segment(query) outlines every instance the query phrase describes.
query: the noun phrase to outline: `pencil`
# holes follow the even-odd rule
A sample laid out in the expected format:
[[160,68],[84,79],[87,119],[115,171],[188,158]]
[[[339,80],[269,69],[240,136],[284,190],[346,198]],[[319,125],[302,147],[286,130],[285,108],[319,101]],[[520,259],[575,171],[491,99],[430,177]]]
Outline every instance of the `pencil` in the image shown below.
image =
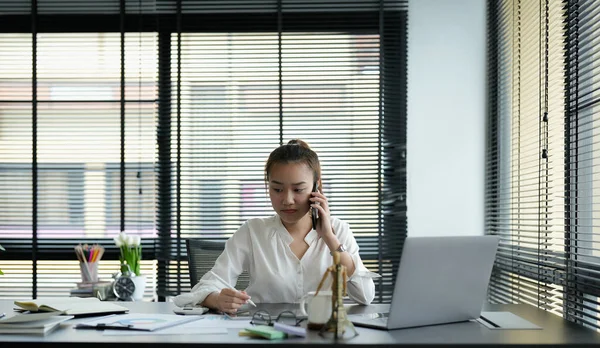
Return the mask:
[[[235,289],[234,287],[230,285],[214,272],[211,270],[207,271],[210,272],[213,276],[216,279],[224,285],[228,287],[228,288]],[[249,298],[248,303],[255,307],[257,307],[257,305],[250,299]]]
[[85,256],[84,251],[81,247],[81,245],[79,245],[75,247],[76,253],[81,262],[82,259],[85,266],[81,268],[85,274],[86,279],[90,281],[91,281],[91,273],[88,267],[88,263]]

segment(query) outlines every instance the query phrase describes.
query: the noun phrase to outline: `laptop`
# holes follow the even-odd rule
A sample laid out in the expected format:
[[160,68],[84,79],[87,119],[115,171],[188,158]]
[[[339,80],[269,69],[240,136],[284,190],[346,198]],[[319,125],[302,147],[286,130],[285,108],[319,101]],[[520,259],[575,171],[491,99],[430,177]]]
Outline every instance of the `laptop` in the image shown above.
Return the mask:
[[356,314],[347,316],[356,326],[360,326],[387,330],[466,321],[479,318],[485,299],[499,241],[499,236],[482,236],[420,237],[406,237],[394,289],[389,313]]

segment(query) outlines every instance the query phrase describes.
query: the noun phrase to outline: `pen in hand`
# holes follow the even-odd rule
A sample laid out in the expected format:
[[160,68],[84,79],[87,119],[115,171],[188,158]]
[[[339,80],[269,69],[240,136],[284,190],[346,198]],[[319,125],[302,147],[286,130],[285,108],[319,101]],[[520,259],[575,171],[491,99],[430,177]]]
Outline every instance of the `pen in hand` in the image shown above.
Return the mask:
[[[221,283],[229,288],[235,289],[234,287],[230,285],[214,272],[211,270],[209,270],[210,274]],[[257,307],[255,303],[250,299],[248,299],[247,302],[252,305],[252,306]]]

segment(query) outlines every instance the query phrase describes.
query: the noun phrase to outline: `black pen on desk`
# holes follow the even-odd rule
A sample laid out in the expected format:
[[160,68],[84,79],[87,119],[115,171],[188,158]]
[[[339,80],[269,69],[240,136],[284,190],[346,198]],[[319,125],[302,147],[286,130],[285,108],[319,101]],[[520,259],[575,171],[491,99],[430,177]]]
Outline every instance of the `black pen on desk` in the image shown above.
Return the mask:
[[[230,285],[214,272],[211,270],[207,271],[209,272],[220,282],[224,285],[230,288],[235,289],[234,287]],[[248,303],[255,307],[257,307],[255,303],[250,299],[249,298]]]
[[0,318],[2,318],[7,315],[4,313],[0,313]]

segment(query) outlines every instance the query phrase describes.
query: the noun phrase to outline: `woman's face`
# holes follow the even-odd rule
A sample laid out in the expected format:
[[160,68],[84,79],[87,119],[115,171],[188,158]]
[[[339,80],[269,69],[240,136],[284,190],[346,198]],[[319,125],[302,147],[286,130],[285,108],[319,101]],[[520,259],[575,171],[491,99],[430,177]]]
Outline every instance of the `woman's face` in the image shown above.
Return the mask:
[[306,163],[278,163],[273,165],[269,174],[268,190],[273,209],[277,212],[283,222],[290,223],[295,223],[305,217],[308,218],[309,202],[313,185],[313,173]]

